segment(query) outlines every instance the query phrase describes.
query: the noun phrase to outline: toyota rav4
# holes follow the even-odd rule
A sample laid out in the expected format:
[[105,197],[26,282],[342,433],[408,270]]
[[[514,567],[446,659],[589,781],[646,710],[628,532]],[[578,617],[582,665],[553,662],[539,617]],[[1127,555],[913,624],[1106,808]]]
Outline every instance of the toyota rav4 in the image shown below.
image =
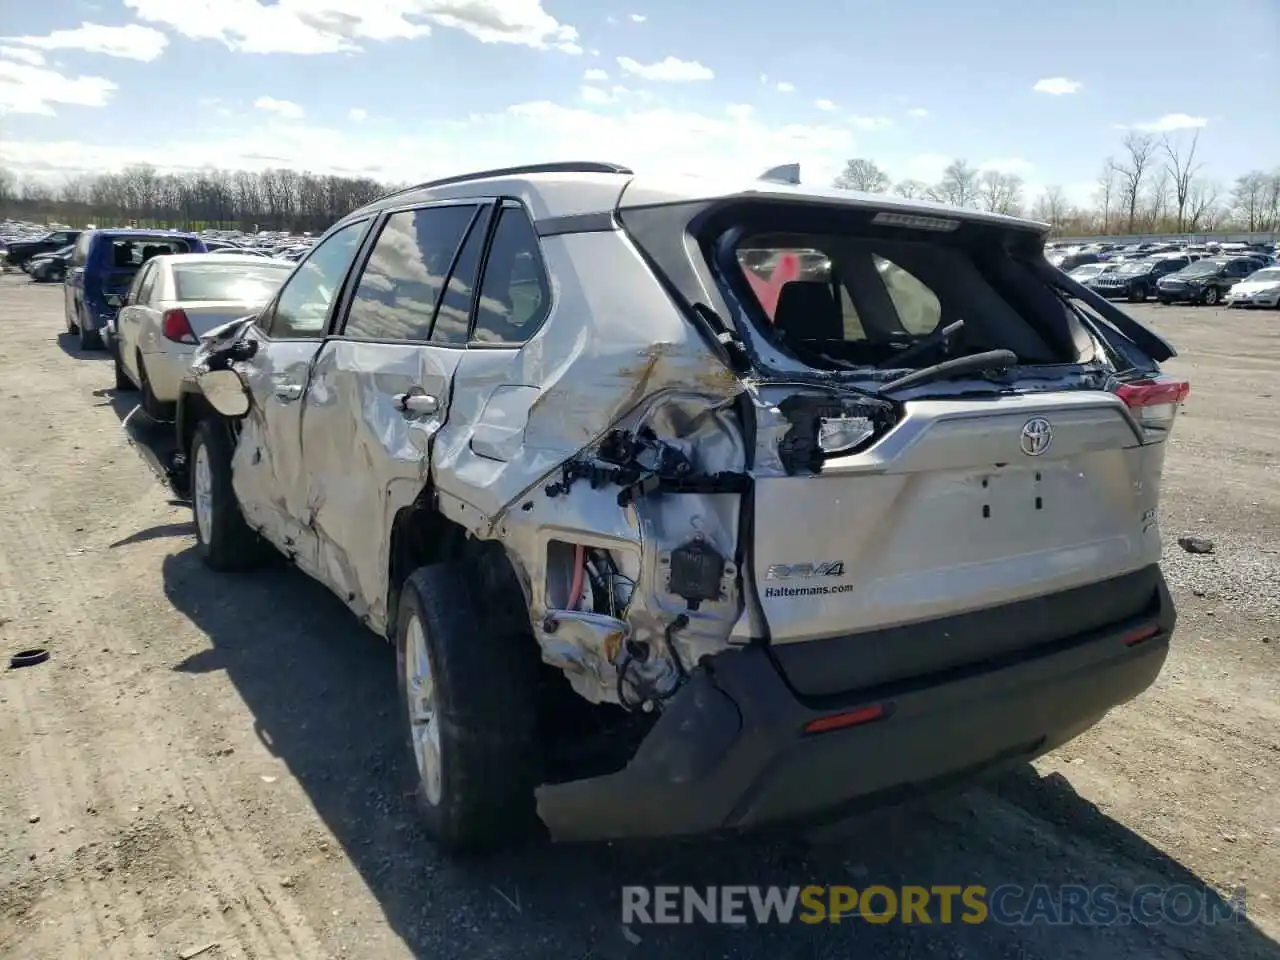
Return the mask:
[[1117,307],[1045,261],[1046,225],[965,209],[763,180],[747,183],[652,179],[608,163],[563,163],[477,173],[410,187],[345,216],[313,247],[265,310],[205,333],[182,391],[176,422],[202,555],[214,570],[245,568],[278,553],[321,582],[397,649],[400,715],[423,817],[432,835],[452,850],[495,843],[540,820],[559,840],[699,834],[821,822],[1031,759],[1068,741],[1153,683],[1165,659],[1176,615],[1161,574],[1157,510],[1166,441],[1189,385],[1160,373],[1173,348]]

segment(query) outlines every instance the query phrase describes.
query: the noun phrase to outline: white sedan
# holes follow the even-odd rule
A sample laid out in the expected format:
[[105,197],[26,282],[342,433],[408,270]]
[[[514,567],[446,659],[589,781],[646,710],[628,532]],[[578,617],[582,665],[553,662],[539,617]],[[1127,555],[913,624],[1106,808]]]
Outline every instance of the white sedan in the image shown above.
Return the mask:
[[155,256],[142,265],[123,299],[113,325],[113,341],[117,390],[141,389],[143,411],[154,420],[171,420],[181,380],[187,370],[199,338],[219,324],[256,312],[269,300],[292,271],[294,264],[255,256],[223,254],[180,254]]
[[1225,303],[1229,306],[1248,306],[1277,308],[1280,304],[1280,266],[1271,266],[1259,270],[1232,286],[1227,295]]

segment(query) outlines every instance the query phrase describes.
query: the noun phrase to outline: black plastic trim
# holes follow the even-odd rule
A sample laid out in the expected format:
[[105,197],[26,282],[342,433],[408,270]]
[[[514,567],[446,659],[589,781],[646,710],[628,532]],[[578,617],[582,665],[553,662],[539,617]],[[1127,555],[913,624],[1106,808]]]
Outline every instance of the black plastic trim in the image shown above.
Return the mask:
[[568,215],[535,221],[535,229],[540,238],[567,234],[615,232],[619,230],[620,226],[612,211]]

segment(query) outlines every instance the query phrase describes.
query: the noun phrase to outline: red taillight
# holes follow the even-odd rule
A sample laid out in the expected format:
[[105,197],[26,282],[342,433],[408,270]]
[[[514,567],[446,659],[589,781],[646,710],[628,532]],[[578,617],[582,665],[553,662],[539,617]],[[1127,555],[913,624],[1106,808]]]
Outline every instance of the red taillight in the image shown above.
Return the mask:
[[174,342],[189,344],[194,344],[198,343],[188,317],[183,309],[172,309],[164,312],[162,316],[162,335],[167,339]]
[[1141,424],[1146,442],[1154,442],[1164,439],[1171,429],[1179,406],[1189,396],[1190,386],[1189,381],[1162,376],[1119,384],[1114,391]]
[[803,729],[805,733],[820,733],[864,724],[884,718],[887,712],[884,704],[874,704],[819,718],[806,723]]

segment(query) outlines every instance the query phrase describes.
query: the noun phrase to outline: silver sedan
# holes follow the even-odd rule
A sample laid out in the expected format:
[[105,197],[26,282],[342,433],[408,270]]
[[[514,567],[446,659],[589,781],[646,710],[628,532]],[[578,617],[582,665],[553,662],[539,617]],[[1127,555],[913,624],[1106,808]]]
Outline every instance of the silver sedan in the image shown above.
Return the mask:
[[141,389],[143,411],[154,420],[170,419],[182,379],[200,337],[218,325],[258,311],[270,299],[295,266],[291,263],[248,255],[181,254],[155,256],[142,266],[122,301],[113,325],[116,389]]

